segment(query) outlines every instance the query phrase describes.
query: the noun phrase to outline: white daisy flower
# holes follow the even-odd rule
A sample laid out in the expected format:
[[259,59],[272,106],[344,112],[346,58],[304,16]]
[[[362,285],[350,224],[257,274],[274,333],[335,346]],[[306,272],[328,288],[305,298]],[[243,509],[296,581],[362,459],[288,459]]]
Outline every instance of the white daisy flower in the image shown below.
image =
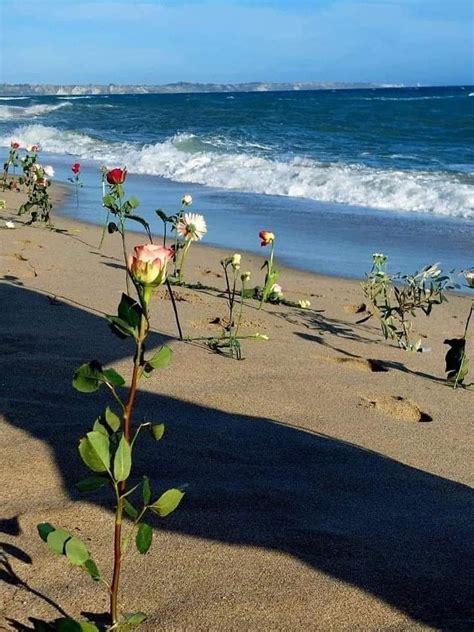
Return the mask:
[[207,228],[205,220],[202,215],[195,213],[184,213],[184,214],[177,224],[177,231],[180,236],[187,240],[201,240],[207,232]]

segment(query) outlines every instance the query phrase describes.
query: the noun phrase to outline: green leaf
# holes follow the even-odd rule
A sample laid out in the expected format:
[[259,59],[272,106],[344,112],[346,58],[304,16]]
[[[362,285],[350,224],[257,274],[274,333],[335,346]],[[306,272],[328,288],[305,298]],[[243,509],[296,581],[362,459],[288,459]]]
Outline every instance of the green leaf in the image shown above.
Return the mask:
[[132,454],[130,445],[123,434],[122,434],[114,459],[114,476],[117,482],[124,481],[129,477],[131,468],[131,456]]
[[143,523],[139,523],[137,532],[136,537],[136,546],[138,551],[142,554],[146,554],[148,551],[152,543],[153,531],[149,524]]
[[108,405],[104,412],[103,416],[106,422],[113,432],[116,432],[120,427],[121,422],[119,416],[114,413]]
[[75,537],[73,537],[67,541],[65,545],[65,551],[66,555],[69,560],[73,565],[82,566],[89,558],[89,554],[85,545],[81,540]]
[[97,419],[94,423],[93,427],[93,431],[99,432],[108,437],[108,433],[107,429],[102,422],[101,419]]
[[61,529],[57,529],[49,534],[47,537],[47,544],[49,549],[53,552],[57,554],[63,554],[66,541],[73,537],[67,530]]
[[108,382],[113,386],[118,387],[125,385],[125,380],[115,369],[111,368],[102,371],[103,375]]
[[184,493],[178,489],[173,488],[163,493],[157,501],[150,506],[151,510],[161,517],[165,517],[171,513],[177,508],[181,501],[184,495]]
[[135,336],[136,332],[133,328],[129,326],[126,322],[115,316],[107,315],[107,318],[113,331],[118,337],[123,338],[130,336]]
[[47,542],[48,535],[54,531],[55,531],[55,528],[49,523],[41,523],[37,525],[37,529],[40,537],[44,542]]
[[133,196],[128,199],[128,203],[130,207],[130,208],[134,209],[138,207],[140,204],[139,199]]
[[115,199],[113,195],[109,194],[103,197],[102,202],[103,206],[115,210]]
[[86,437],[82,438],[79,445],[79,450],[81,457],[86,465],[93,471],[99,473],[108,471],[110,464],[110,444],[108,436],[105,435],[97,431],[88,432]]
[[102,381],[102,367],[98,362],[93,361],[84,364],[79,367],[74,374],[72,383],[74,388],[80,392],[87,393],[91,393],[96,391],[100,388]]
[[162,424],[153,424],[150,428],[152,434],[155,440],[158,441],[163,437],[165,430],[165,424],[161,423]]
[[134,221],[141,224],[145,229],[148,236],[151,242],[152,238],[152,237],[150,229],[148,222],[139,216],[135,215],[129,215],[128,214],[127,219]]
[[80,624],[74,620],[69,618],[62,618],[54,620],[54,630],[57,632],[82,632],[82,628]]
[[142,493],[143,501],[144,505],[148,505],[150,503],[151,497],[151,488],[148,476],[144,476],[143,481]]
[[104,486],[108,483],[108,479],[106,477],[96,476],[92,476],[84,479],[80,481],[75,485],[77,489],[81,492],[92,492],[98,490]]
[[99,632],[99,630],[93,623],[86,621],[80,621],[79,623],[81,627],[82,632]]
[[129,502],[127,498],[124,498],[124,509],[127,514],[133,519],[135,519],[138,517],[139,513],[135,507]]
[[159,209],[155,210],[155,212],[160,219],[164,222],[166,222],[170,219],[162,209]]
[[128,625],[132,627],[136,627],[142,623],[146,620],[146,616],[145,614],[141,612],[136,612],[138,613],[127,614],[123,615]]
[[138,302],[132,298],[127,295],[123,293],[120,303],[118,307],[118,317],[130,327],[130,328],[135,329],[138,327],[142,314],[142,309]]
[[162,369],[167,367],[170,363],[172,358],[173,352],[171,348],[165,345],[164,345],[148,360],[145,366],[145,373],[151,373],[153,369]]
[[83,565],[91,577],[94,581],[98,581],[101,577],[100,572],[96,564],[92,559],[88,559]]

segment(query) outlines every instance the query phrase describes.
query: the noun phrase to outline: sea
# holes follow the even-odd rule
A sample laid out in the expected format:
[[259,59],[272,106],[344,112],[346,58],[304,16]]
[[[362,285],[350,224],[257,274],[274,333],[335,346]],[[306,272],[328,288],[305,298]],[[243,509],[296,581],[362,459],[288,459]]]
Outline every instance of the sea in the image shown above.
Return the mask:
[[474,86],[235,93],[0,97],[0,154],[6,155],[11,141],[41,145],[40,162],[55,167],[55,181],[67,183],[72,163],[81,162],[83,184],[78,207],[72,191],[59,213],[97,224],[104,222],[100,167],[127,166],[126,194],[140,198],[139,212],[159,235],[163,226],[154,211],[159,208],[170,214],[176,211],[184,194],[193,195],[193,211],[204,214],[209,229],[203,243],[221,246],[232,252],[261,252],[258,232],[265,229],[276,234],[276,259],[286,265],[325,274],[361,279],[370,268],[373,251],[387,254],[390,271],[408,273],[437,262],[447,271],[474,267]]

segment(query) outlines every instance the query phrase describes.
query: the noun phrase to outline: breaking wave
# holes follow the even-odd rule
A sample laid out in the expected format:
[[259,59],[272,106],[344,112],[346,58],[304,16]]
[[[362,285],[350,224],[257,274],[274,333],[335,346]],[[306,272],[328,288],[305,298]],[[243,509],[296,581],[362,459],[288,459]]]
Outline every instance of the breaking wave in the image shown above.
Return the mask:
[[45,115],[55,110],[72,105],[72,104],[66,101],[58,104],[39,104],[28,106],[22,106],[0,105],[0,120],[18,120],[37,117]]
[[441,171],[437,172],[378,169],[357,164],[325,163],[307,158],[275,159],[261,154],[251,153],[253,148],[244,144],[237,148],[235,141],[200,138],[190,134],[179,134],[160,143],[143,145],[128,143],[113,143],[95,139],[88,135],[41,125],[28,125],[16,129],[14,134],[0,139],[0,144],[8,146],[13,137],[23,144],[40,144],[45,151],[76,156],[110,166],[125,165],[131,173],[154,175],[176,181],[194,183],[248,192],[296,197],[381,209],[422,212],[455,217],[474,218],[474,178],[468,174],[457,175]]

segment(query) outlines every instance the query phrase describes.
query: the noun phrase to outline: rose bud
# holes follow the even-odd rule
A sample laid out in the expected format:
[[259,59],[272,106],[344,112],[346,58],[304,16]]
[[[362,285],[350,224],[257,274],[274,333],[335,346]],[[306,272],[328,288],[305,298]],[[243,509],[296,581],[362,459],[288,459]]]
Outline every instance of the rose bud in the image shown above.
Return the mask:
[[275,237],[274,233],[267,231],[263,230],[259,232],[259,237],[261,241],[261,245],[262,247],[266,246],[270,244],[274,241]]
[[184,195],[181,201],[182,205],[185,206],[189,206],[191,205],[193,200],[191,195],[189,194],[185,194],[187,195]]
[[166,278],[166,271],[167,263],[173,258],[173,251],[168,248],[152,244],[148,244],[134,247],[135,255],[130,255],[128,259],[128,269],[133,279],[139,284],[145,286],[156,286],[165,282]]
[[71,170],[75,175],[79,174],[81,167],[80,163],[77,163],[77,162],[72,165]]
[[111,185],[123,184],[127,176],[127,170],[125,169],[115,168],[108,171],[106,175],[107,182]]

